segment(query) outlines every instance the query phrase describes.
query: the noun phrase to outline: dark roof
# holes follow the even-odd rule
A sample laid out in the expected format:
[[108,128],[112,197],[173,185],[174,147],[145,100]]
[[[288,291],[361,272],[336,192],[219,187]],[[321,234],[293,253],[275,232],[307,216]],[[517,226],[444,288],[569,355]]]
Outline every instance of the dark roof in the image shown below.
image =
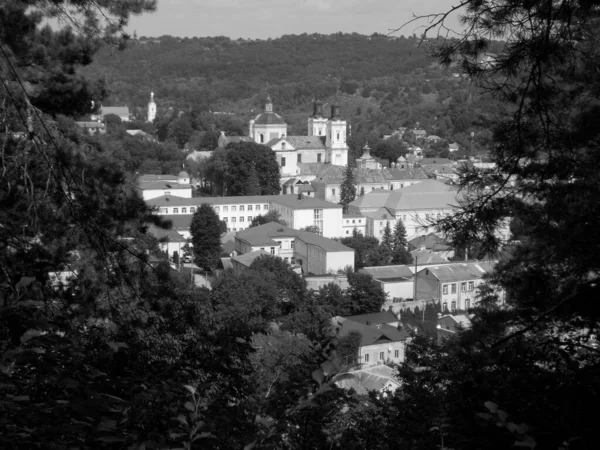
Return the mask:
[[454,161],[451,160],[447,158],[423,158],[418,161],[418,162],[421,166],[426,165],[435,164],[446,165],[450,165],[450,166],[454,164]]
[[430,233],[424,236],[419,236],[408,241],[409,247],[410,250],[424,248],[428,250],[437,251],[444,251],[449,250],[453,247],[446,243],[442,238],[438,236],[434,233]]
[[193,216],[193,214],[177,214],[175,215],[161,215],[160,217],[165,220],[170,220],[172,223],[172,230],[189,230]]
[[295,148],[299,150],[312,149],[319,149],[326,150],[325,141],[325,136],[286,136],[285,139],[288,142]]
[[251,265],[254,260],[261,256],[265,255],[269,255],[271,254],[263,250],[257,250],[251,252],[236,256],[231,258],[231,260],[239,263],[247,267]]
[[186,241],[182,236],[173,229],[163,229],[158,227],[152,224],[148,229],[148,234],[150,234],[159,240],[164,239],[168,242],[174,242],[185,243]]
[[436,277],[441,282],[450,282],[474,280],[482,278],[485,274],[490,273],[494,270],[495,263],[491,261],[477,261],[479,262],[465,263],[458,263],[434,266],[423,269],[418,272],[419,273],[427,271]]
[[398,322],[396,315],[389,311],[382,311],[378,312],[345,317],[346,320],[352,320],[359,323],[366,325],[370,325],[389,324]]
[[143,182],[137,185],[138,189],[143,190],[168,189],[192,189],[192,184],[178,184],[177,182],[167,181],[157,181],[155,182]]
[[341,205],[316,198],[308,196],[303,196],[299,199],[297,195],[289,194],[287,195],[283,195],[275,196],[272,200],[273,204],[278,204],[286,206],[295,210],[302,209],[312,209],[316,208],[325,209],[342,209]]
[[402,278],[407,278],[409,279],[413,277],[412,271],[405,265],[393,265],[391,266],[365,267],[359,270],[359,272],[366,273],[370,275],[375,279],[380,280],[386,280]]
[[269,124],[285,125],[286,123],[284,119],[276,113],[272,112],[263,112],[254,119],[254,123],[260,125],[271,125]]
[[410,253],[414,260],[421,264],[434,264],[445,263],[449,260],[438,255],[430,250],[421,250],[417,249],[410,251]]
[[399,342],[404,341],[410,337],[410,333],[403,329],[400,330],[395,327],[386,324],[376,325],[367,325],[340,317],[333,320],[340,326],[338,334],[341,337],[348,335],[355,330],[360,333],[362,337],[361,342],[361,347],[387,342]]

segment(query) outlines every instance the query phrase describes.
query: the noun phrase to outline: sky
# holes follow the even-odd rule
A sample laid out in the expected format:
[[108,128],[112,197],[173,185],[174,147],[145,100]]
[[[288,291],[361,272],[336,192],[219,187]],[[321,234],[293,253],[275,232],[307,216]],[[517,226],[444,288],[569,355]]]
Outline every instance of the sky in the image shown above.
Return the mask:
[[[226,36],[231,38],[258,39],[274,38],[287,34],[317,33],[328,34],[340,32],[366,34],[379,33],[386,34],[400,27],[417,15],[446,11],[459,0],[241,0],[157,0],[157,9],[154,13],[130,18],[128,30],[131,35],[135,31],[138,37],[168,35],[181,37]],[[420,35],[423,29],[418,26],[426,25],[426,21],[405,25],[407,26],[391,35]],[[451,27],[456,27],[457,21],[455,17],[451,22]]]

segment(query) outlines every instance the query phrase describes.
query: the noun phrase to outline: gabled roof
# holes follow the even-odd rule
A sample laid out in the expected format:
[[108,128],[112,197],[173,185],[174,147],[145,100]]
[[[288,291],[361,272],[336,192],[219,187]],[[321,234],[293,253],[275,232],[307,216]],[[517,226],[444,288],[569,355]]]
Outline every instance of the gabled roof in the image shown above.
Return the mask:
[[416,262],[417,260],[419,264],[433,264],[446,263],[449,261],[445,258],[444,258],[429,250],[421,250],[417,249],[410,252],[411,255]]
[[408,241],[409,248],[417,249],[424,248],[428,250],[437,251],[443,251],[450,250],[452,247],[448,244],[442,238],[438,236],[434,233],[430,233],[423,236],[419,236]]
[[395,215],[390,211],[387,208],[383,207],[384,208],[379,208],[375,211],[369,212],[363,212],[363,215],[372,219],[379,220],[395,220]]
[[441,282],[452,282],[474,280],[482,278],[485,274],[490,273],[494,270],[495,263],[491,261],[479,261],[481,262],[465,263],[459,263],[428,267],[419,271],[418,274],[427,271],[437,278]]
[[398,322],[398,319],[395,314],[390,311],[382,311],[378,312],[345,317],[346,320],[352,320],[352,321],[366,325],[392,324]]
[[371,208],[378,208],[383,206],[386,202],[390,195],[393,191],[376,189],[368,193],[363,196],[359,197],[349,204],[349,205],[357,207],[362,209]]
[[404,188],[392,191],[384,205],[388,208],[397,211],[410,211],[422,209],[443,209],[450,208],[457,204],[457,193],[456,189],[439,181],[429,179]]
[[286,136],[286,141],[291,145],[298,150],[326,150],[325,141],[325,136]]
[[173,243],[186,243],[186,241],[178,232],[173,229],[166,229],[160,228],[152,224],[148,229],[148,234],[150,234],[159,240],[163,240],[163,238],[166,242]]
[[391,279],[406,278],[410,279],[414,276],[412,272],[406,265],[391,265],[389,266],[365,267],[359,270],[359,272],[364,273],[371,275],[374,279],[383,281],[387,279]]
[[253,122],[257,125],[270,125],[274,124],[279,125],[286,125],[285,120],[279,115],[273,112],[264,112],[258,115],[257,115]]
[[193,216],[193,214],[177,214],[173,215],[161,215],[162,219],[172,221],[172,229],[178,231],[185,231],[189,230]]
[[375,391],[380,392],[389,384],[400,386],[400,383],[393,377],[395,369],[385,365],[380,365],[358,370],[354,370],[345,374],[336,383],[337,386],[344,389],[354,389],[358,395],[367,395],[369,391]]
[[362,334],[361,347],[388,342],[401,342],[410,337],[410,333],[403,329],[399,330],[398,328],[386,324],[376,325],[367,325],[344,318],[340,317],[333,318],[334,327],[339,327],[338,335],[341,337],[349,335],[353,330]]
[[137,187],[141,190],[169,189],[171,190],[176,189],[192,189],[192,185],[188,184],[178,184],[176,180],[175,182],[169,181],[156,181],[154,182],[147,182],[139,183]]
[[255,259],[259,258],[260,256],[267,255],[271,256],[270,253],[263,250],[258,250],[236,256],[231,258],[231,260],[239,263],[244,266],[249,267]]
[[279,151],[293,151],[297,149],[288,141],[287,137],[279,137],[269,140],[267,143],[263,144],[269,147],[273,147],[280,142],[283,141],[289,144],[290,144],[290,148],[286,148],[285,150],[276,150]]

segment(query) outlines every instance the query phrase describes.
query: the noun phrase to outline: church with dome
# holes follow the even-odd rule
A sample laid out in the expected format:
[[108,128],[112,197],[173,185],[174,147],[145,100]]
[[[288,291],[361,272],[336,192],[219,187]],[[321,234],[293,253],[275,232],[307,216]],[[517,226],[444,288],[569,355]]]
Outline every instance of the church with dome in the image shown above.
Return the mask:
[[300,174],[298,163],[320,163],[344,166],[348,164],[348,148],[346,143],[347,131],[347,124],[340,114],[340,107],[332,104],[330,117],[326,117],[323,112],[323,102],[315,101],[313,107],[313,113],[307,120],[307,136],[287,136],[287,124],[281,116],[274,112],[272,99],[267,98],[264,111],[249,122],[249,135],[255,142],[270,147],[275,153],[280,167],[282,179]]

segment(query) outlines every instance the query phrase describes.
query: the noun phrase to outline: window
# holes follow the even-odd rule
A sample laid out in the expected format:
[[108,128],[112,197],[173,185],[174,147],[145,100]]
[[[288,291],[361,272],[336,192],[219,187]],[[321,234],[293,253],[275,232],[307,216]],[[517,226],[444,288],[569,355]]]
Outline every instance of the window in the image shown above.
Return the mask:
[[252,221],[252,217],[250,216],[248,216],[248,222],[251,222]]
[[182,208],[182,211],[180,211],[184,214],[188,213],[187,212],[187,208]]
[[452,294],[456,294],[457,290],[457,286],[456,283],[452,283],[454,284],[451,284],[451,292]]
[[336,190],[334,189],[332,189],[332,195],[335,196],[336,194]]
[[264,251],[264,247],[262,247],[259,249]]
[[173,208],[173,214],[177,214],[178,212],[178,208]]
[[267,205],[263,205],[263,210],[268,210],[269,208],[269,206]]
[[264,143],[264,135],[265,134],[261,133],[259,135],[259,141],[260,143]]
[[448,293],[448,285],[446,284],[444,285],[443,286],[443,295],[447,295]]
[[471,280],[468,284],[468,291],[473,291],[474,289],[474,282],[472,281]]
[[161,213],[168,214],[168,208],[161,207],[159,210]]
[[341,139],[340,138],[340,134],[341,133],[337,132],[336,137],[337,140]]
[[232,223],[235,223],[236,221],[236,217],[232,217],[231,219]]
[[285,167],[286,163],[286,159],[287,158],[283,157],[281,159],[281,167]]
[[443,311],[446,312],[448,311],[447,304],[445,301],[442,306]]
[[245,208],[242,204],[239,208],[239,211],[242,212],[246,209]]
[[231,212],[235,212],[236,210],[236,206],[232,206],[231,208]]
[[222,220],[227,223],[228,221],[228,217],[223,217],[223,219]]
[[260,205],[256,205],[255,208],[256,211],[260,211]]
[[270,247],[270,251],[273,256],[275,253],[275,247]]
[[253,209],[253,206],[252,205],[248,205],[248,206],[247,210],[250,211],[254,210]]
[[467,284],[466,282],[462,282],[461,285],[461,292],[466,292],[467,290]]
[[239,218],[239,222],[243,222],[245,221],[245,217],[244,216],[240,216]]
[[319,234],[322,235],[323,229],[323,209],[314,209],[313,213],[314,223],[313,223],[315,227],[319,230]]
[[191,207],[190,209],[190,213],[195,213],[196,208],[195,207]]
[[470,307],[470,299],[466,299],[465,302],[465,309],[467,309],[467,311]]
[[163,194],[166,195],[170,195],[170,191],[167,191]]
[[379,358],[380,360],[384,360],[385,355],[384,352],[380,352],[379,354]]
[[302,156],[303,155],[299,154],[297,156],[297,162],[300,163],[302,162]]
[[353,225],[355,222],[354,218],[352,221]]
[[399,358],[399,350],[395,350],[394,355],[395,358]]
[[296,262],[296,261],[295,257],[291,257],[291,264],[295,264]]
[[349,235],[349,230],[346,230],[346,234]]
[[288,257],[284,257],[284,261],[287,263],[289,263],[289,258]]
[[453,301],[451,303],[451,310],[454,311],[456,310],[456,303],[457,302]]
[[364,355],[364,360],[365,362],[369,362],[369,355],[367,354]]
[[[322,156],[319,152],[317,155],[317,162],[321,162],[321,158]],[[319,134],[320,136],[320,131],[322,130],[319,130]]]
[[281,148],[282,150],[286,150],[286,143],[284,142],[281,143]]
[[228,206],[224,206],[223,208],[223,212],[228,212]]
[[295,240],[292,240],[291,243],[291,248],[294,249],[295,247]]

